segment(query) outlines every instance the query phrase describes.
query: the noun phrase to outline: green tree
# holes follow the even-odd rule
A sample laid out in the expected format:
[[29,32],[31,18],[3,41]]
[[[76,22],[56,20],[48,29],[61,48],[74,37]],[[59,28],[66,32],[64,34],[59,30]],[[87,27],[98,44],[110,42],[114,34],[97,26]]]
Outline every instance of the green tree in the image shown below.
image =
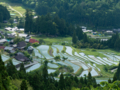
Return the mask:
[[81,29],[78,25],[76,30],[78,39],[78,40],[82,40],[84,36],[83,34],[82,27]]
[[72,38],[73,45],[74,44],[78,43],[77,42],[76,32],[74,31]]
[[45,65],[43,69],[43,79],[45,83],[47,83],[48,75],[47,66]]
[[11,58],[7,64],[6,69],[10,77],[11,76],[13,79],[18,78],[18,73],[16,68],[13,64]]
[[10,18],[9,21],[12,27],[13,23],[13,18]]
[[84,40],[84,42],[88,42],[88,38],[85,32],[84,34],[83,42]]
[[20,79],[25,79],[26,77],[26,69],[24,68],[24,64],[22,62],[20,66],[19,75]]
[[112,82],[116,81],[117,79],[116,72],[113,77],[113,81]]
[[28,88],[26,80],[23,79],[21,85],[20,86],[20,90],[28,90]]
[[4,62],[3,62],[0,54],[0,90],[10,90],[10,79],[6,70],[6,67],[4,66]]
[[61,72],[59,83],[59,88],[62,90],[66,89],[65,88],[65,83],[63,74]]
[[111,79],[109,77],[108,82],[108,83],[112,83]]

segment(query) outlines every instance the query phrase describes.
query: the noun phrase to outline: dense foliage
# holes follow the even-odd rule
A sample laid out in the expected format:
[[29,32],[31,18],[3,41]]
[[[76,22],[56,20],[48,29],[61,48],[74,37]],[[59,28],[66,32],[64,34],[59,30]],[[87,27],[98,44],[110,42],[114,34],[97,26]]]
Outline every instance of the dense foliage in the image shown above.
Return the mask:
[[119,28],[120,24],[119,19],[120,21],[120,1],[118,0],[10,0],[13,2],[20,2],[27,6],[28,6],[35,9],[36,12],[40,15],[45,15],[49,12],[52,16],[58,15],[59,17],[64,19],[68,22],[76,24],[84,25],[91,28],[96,30],[97,29],[102,29],[111,28],[109,29],[115,28]]
[[0,6],[0,23],[4,22],[2,21],[4,20],[8,20],[10,18],[10,14],[6,7],[5,7],[1,5]]
[[38,34],[44,34],[49,36],[50,35],[55,35],[53,36],[58,35],[63,36],[68,35],[72,35],[73,30],[75,29],[73,25],[70,25],[67,23],[62,19],[61,19],[57,16],[53,18],[49,15],[51,14],[47,14],[46,16],[38,16],[38,18],[34,19],[31,11],[29,10],[28,9],[26,13],[25,26],[25,32],[29,32],[27,33],[32,32]]

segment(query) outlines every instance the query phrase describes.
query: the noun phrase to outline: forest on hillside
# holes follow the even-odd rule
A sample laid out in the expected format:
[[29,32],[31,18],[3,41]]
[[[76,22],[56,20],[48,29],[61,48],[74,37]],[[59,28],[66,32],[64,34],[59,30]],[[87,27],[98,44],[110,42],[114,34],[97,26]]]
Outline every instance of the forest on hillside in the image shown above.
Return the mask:
[[31,8],[34,8],[37,14],[41,15],[45,15],[50,12],[51,16],[55,16],[57,15],[61,18],[65,19],[66,22],[71,22],[69,23],[84,25],[91,28],[95,30],[100,29],[108,29],[119,28],[120,24],[119,19],[120,21],[120,1],[118,0],[11,0],[9,1],[15,2],[22,3],[22,4],[27,6]]

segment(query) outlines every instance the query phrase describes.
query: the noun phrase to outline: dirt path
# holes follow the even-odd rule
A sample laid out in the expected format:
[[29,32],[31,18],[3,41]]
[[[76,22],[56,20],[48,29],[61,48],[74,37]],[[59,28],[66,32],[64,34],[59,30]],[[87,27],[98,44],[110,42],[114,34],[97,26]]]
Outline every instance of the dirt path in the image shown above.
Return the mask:
[[21,13],[14,9],[9,5],[9,8],[14,11],[18,13],[22,18],[23,16]]

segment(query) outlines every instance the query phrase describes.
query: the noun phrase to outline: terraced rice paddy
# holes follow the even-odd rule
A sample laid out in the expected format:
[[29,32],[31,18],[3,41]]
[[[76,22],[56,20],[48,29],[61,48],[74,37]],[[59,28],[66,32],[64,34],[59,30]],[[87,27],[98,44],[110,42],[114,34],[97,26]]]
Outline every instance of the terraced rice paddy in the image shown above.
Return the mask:
[[48,63],[48,67],[53,68],[58,68],[58,66],[54,64]]
[[43,58],[45,57],[41,54],[39,52],[35,47],[34,50],[35,56],[42,58]]
[[89,72],[86,70],[87,71],[83,71],[81,75],[79,76],[81,77],[85,77],[83,76],[88,75]]
[[63,46],[61,45],[52,45],[55,47],[59,50],[59,54],[63,49]]
[[[60,45],[52,45],[51,47],[53,51],[53,57],[49,55],[48,50],[49,50],[49,46],[47,45],[41,45],[35,49],[34,48],[35,56],[41,56],[41,54],[49,61],[48,66],[49,68],[53,68],[54,69],[48,69],[48,73],[50,73],[55,72],[54,67],[56,69],[60,67],[58,66],[70,66],[72,67],[74,71],[71,73],[75,73],[74,74],[79,71],[80,68],[82,67],[84,71],[78,76],[80,76],[84,77],[85,73],[87,76],[90,70],[92,76],[99,76],[101,72],[101,68],[97,66],[104,65],[109,65],[109,66],[113,65],[117,65],[119,62],[120,56],[114,55],[114,59],[113,61],[113,57],[109,52],[109,54],[105,52],[106,53],[102,52],[98,52],[102,54],[103,54],[104,57],[97,56],[91,55],[87,53],[87,56],[82,50],[79,52],[74,50],[74,56],[73,53],[72,47],[68,46],[65,46],[66,50],[65,52],[67,53],[63,53],[60,51],[62,51],[64,46]],[[31,68],[26,70],[29,72],[31,70],[31,71],[37,69],[40,65],[37,66],[37,68],[34,67],[37,65],[33,65],[35,66],[30,67]],[[56,56],[59,55],[61,60],[58,61],[54,60],[55,55]],[[63,59],[62,58],[63,56],[67,58],[67,60],[63,61],[62,61]],[[50,62],[52,61],[53,63]]]
[[39,68],[41,65],[39,62],[38,64],[36,64],[27,69],[26,72],[29,72]]
[[68,55],[73,55],[72,52],[72,48],[70,46],[66,46],[66,53],[70,54]]
[[46,59],[49,59],[54,58],[48,54],[49,46],[47,45],[41,45],[37,47],[38,51],[39,49],[41,53]]
[[52,46],[53,51],[53,55],[54,57],[58,55],[57,52],[57,48],[56,48]]
[[5,56],[7,55],[2,55],[2,59],[4,63],[6,61],[11,57]]
[[17,65],[21,63],[23,62],[17,61],[19,60],[12,59],[13,65]]
[[74,71],[75,74],[77,71],[80,67],[79,66],[72,63],[66,60],[65,63],[66,63],[72,67]]
[[57,70],[52,69],[48,69],[48,74],[53,73]]

